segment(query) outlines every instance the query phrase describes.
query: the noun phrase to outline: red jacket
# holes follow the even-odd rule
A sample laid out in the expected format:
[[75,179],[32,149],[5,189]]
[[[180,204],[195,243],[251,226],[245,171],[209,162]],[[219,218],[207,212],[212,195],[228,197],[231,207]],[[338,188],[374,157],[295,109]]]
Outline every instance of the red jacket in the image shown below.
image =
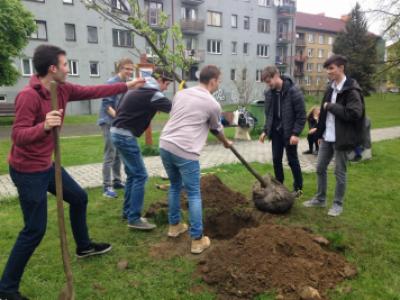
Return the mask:
[[[52,163],[52,154],[54,147],[54,143],[52,131],[44,131],[44,123],[46,114],[51,111],[51,104],[50,93],[41,83],[38,77],[35,75],[31,77],[30,83],[17,95],[15,102],[16,114],[12,130],[12,145],[9,157],[9,164],[16,170],[20,172],[29,173],[44,171],[50,168]],[[58,85],[57,93],[59,109],[64,109],[63,118],[64,120],[65,110],[68,101],[75,101],[100,98],[122,93],[127,91],[126,83],[121,83],[91,86],[84,86],[68,83]]]

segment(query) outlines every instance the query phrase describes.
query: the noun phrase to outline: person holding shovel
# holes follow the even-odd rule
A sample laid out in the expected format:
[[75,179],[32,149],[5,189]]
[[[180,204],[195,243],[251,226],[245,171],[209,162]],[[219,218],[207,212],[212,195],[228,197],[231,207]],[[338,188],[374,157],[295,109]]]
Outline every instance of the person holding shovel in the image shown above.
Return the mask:
[[202,212],[202,204],[200,190],[200,171],[199,158],[201,150],[205,144],[209,130],[228,148],[233,144],[225,138],[221,121],[221,107],[212,95],[219,87],[221,71],[214,65],[208,65],[202,68],[199,77],[200,85],[180,91],[175,95],[169,120],[162,131],[160,138],[160,155],[171,184],[168,197],[169,207],[169,225],[168,236],[175,238],[188,230],[188,226],[181,221],[180,208],[180,194],[183,185],[188,195],[191,244],[191,253],[200,254],[210,246],[210,239],[203,235]]
[[282,161],[284,149],[285,150],[289,166],[290,166],[294,180],[294,190],[298,197],[302,195],[303,181],[301,169],[298,157],[297,148],[299,141],[299,136],[304,128],[306,121],[306,115],[304,97],[300,89],[294,83],[291,78],[279,75],[279,70],[274,66],[267,66],[262,73],[262,79],[270,88],[265,94],[265,112],[266,120],[263,132],[258,139],[263,143],[266,137],[272,141],[272,152],[274,172],[277,180],[282,183],[284,182],[284,175]]
[[[31,77],[30,82],[17,96],[15,101],[16,113],[12,131],[12,145],[9,157],[9,170],[10,176],[18,190],[19,200],[24,219],[24,226],[19,235],[9,257],[0,281],[0,300],[13,300],[28,299],[19,293],[19,285],[26,265],[45,234],[47,222],[47,191],[55,195],[55,169],[52,160],[52,154],[54,149],[53,128],[62,125],[67,102],[106,97],[116,94],[124,93],[129,89],[140,87],[145,82],[141,79],[128,82],[109,85],[82,86],[66,82],[67,75],[69,70],[65,51],[58,47],[46,44],[38,46],[35,50],[33,60],[36,74]],[[111,250],[111,245],[107,243],[96,243],[90,239],[86,219],[86,213],[88,198],[86,193],[64,169],[62,169],[63,199],[69,203],[70,218],[73,236],[77,245],[76,254],[78,258],[82,258],[105,253]],[[53,80],[58,83],[57,94],[59,110],[51,110],[50,91],[50,84]]]

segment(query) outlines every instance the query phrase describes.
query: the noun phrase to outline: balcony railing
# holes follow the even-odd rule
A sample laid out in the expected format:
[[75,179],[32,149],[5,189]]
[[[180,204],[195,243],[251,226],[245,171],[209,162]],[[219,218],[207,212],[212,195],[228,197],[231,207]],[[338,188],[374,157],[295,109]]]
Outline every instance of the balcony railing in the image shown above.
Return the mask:
[[290,17],[294,16],[295,10],[296,12],[295,6],[287,4],[283,4],[278,6],[278,16],[281,17]]
[[305,39],[297,38],[296,39],[296,46],[306,46],[306,42]]
[[295,61],[298,62],[305,62],[307,60],[307,56],[306,55],[302,55],[298,54],[295,56]]
[[290,34],[292,33],[286,32],[280,32],[282,33],[278,33],[277,38],[277,42],[283,44],[287,44],[291,42],[292,35]]
[[185,50],[185,58],[188,59],[192,59],[193,61],[194,62],[199,63],[204,61],[205,57],[205,50],[196,49],[193,49],[189,50]]
[[183,5],[184,4],[195,5],[199,5],[205,2],[204,1],[204,0],[183,0],[181,1]]
[[304,75],[304,70],[295,69],[294,72],[294,76],[297,77],[303,77]]
[[287,57],[283,56],[276,56],[276,60],[275,61],[276,65],[283,65],[287,64]]
[[181,25],[181,29],[183,33],[194,34],[196,34],[204,32],[205,28],[205,20],[195,19],[181,19],[180,23]]

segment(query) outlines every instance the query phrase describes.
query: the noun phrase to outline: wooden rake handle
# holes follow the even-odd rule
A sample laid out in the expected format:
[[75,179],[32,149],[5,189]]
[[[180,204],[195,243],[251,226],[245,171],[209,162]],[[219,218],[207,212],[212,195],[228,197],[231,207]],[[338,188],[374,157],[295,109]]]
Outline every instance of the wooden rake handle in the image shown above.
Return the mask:
[[[61,158],[60,143],[59,132],[60,128],[57,126],[52,129],[53,133],[55,149],[54,151],[55,171],[56,194],[57,202],[57,207],[58,223],[61,247],[62,256],[64,271],[67,281],[67,286],[61,292],[59,298],[71,300],[74,299],[73,277],[72,270],[68,248],[64,216],[63,197],[62,177],[61,166]],[[52,110],[58,110],[57,88],[57,84],[55,81],[51,81],[50,86],[51,102],[52,106]]]

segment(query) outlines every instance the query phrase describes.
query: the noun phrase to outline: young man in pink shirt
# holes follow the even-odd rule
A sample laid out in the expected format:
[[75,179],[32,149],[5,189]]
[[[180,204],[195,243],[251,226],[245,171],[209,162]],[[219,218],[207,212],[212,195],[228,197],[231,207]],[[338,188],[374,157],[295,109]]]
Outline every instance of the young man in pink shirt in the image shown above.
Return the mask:
[[208,134],[210,130],[227,149],[233,144],[224,136],[223,127],[221,123],[221,107],[212,95],[218,88],[220,81],[220,71],[215,65],[206,65],[200,72],[200,84],[177,93],[173,101],[169,120],[162,131],[160,139],[160,153],[163,164],[171,183],[168,197],[169,205],[169,224],[168,237],[177,237],[188,230],[187,224],[181,222],[180,207],[180,194],[183,184],[188,195],[191,244],[191,253],[200,254],[210,246],[210,239],[203,235],[202,210],[202,204],[200,190],[200,170],[199,159],[200,153],[207,139]]
[[[67,75],[69,70],[65,51],[56,46],[48,45],[41,45],[36,48],[33,59],[33,63],[37,73],[31,77],[30,83],[17,96],[15,101],[16,115],[12,130],[12,145],[9,157],[9,169],[10,175],[18,191],[20,204],[24,219],[24,227],[21,231],[12,250],[0,281],[0,299],[14,300],[27,299],[19,293],[19,285],[26,265],[45,234],[47,222],[47,191],[55,195],[55,172],[52,160],[52,154],[54,149],[53,128],[62,125],[67,102],[107,97],[116,94],[125,93],[128,89],[140,87],[145,81],[141,79],[129,82],[86,87],[66,82]],[[106,253],[111,250],[111,245],[106,243],[96,243],[90,240],[86,220],[87,194],[63,168],[62,170],[63,192],[63,199],[70,204],[69,208],[72,231],[77,247],[76,254],[78,258]],[[50,83],[54,79],[58,84],[57,93],[59,110],[51,110]]]

